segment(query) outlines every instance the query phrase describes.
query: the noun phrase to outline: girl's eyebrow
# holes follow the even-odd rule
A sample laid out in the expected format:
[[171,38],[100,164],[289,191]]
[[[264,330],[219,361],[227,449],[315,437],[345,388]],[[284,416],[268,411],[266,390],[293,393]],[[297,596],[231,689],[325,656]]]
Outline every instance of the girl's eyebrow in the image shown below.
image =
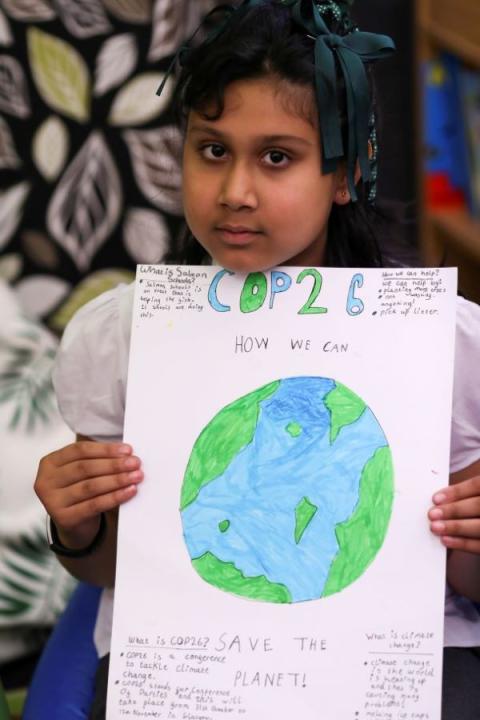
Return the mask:
[[[292,142],[311,147],[313,143],[306,139],[296,135],[280,134],[276,134],[272,135],[267,135],[256,138],[261,144],[273,144],[285,142]],[[198,125],[194,124],[189,127],[189,133],[205,133],[223,141],[228,141],[228,136],[210,125]]]

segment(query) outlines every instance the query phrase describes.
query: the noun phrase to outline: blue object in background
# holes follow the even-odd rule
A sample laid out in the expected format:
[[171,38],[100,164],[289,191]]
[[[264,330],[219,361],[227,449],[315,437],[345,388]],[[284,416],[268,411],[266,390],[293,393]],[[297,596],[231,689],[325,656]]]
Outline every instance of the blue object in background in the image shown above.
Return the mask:
[[101,589],[80,582],[59,620],[43,652],[32,679],[27,697],[22,720],[87,720],[92,702],[94,690],[94,681],[99,659],[93,641],[94,629],[96,621]]
[[424,136],[426,147],[425,163],[427,172],[437,173],[441,172],[450,173],[451,165],[449,116],[448,107],[448,96],[446,84],[447,73],[439,58],[423,63],[424,105],[425,110],[424,117]]
[[469,166],[468,140],[462,111],[461,80],[463,69],[458,58],[448,53],[442,53],[442,62],[447,72],[446,85],[446,94],[448,109],[448,121],[450,134],[451,178],[454,187],[463,190],[471,210],[473,206],[472,197],[472,190]]
[[469,174],[469,184],[470,192],[469,199],[470,211],[475,217],[480,218],[480,72],[463,67],[460,72],[458,78],[459,94],[464,126],[465,141],[467,152],[467,158]]
[[469,180],[464,129],[460,107],[459,86],[459,78],[460,66],[458,59],[449,54],[445,53],[439,57],[425,63],[423,68],[424,78],[425,106],[425,140],[427,148],[426,167],[427,172],[445,172],[449,177],[453,186],[468,193]]

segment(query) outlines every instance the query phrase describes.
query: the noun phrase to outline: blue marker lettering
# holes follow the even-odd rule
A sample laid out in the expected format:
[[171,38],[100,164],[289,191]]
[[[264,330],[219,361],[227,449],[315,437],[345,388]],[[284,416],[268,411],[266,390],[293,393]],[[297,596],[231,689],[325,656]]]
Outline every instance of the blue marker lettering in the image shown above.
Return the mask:
[[274,304],[275,296],[276,294],[287,291],[290,287],[292,283],[291,277],[284,272],[278,271],[271,271],[271,290],[269,306],[271,310]]
[[218,286],[222,278],[226,275],[234,275],[234,273],[225,269],[218,272],[214,277],[211,283],[208,293],[208,300],[211,306],[215,311],[220,312],[227,312],[231,310],[230,306],[221,303],[218,299],[217,292]]
[[355,292],[358,288],[362,288],[364,283],[364,277],[362,273],[358,273],[353,276],[350,286],[347,301],[347,311],[350,316],[359,316],[364,310],[364,303],[360,298],[356,297]]

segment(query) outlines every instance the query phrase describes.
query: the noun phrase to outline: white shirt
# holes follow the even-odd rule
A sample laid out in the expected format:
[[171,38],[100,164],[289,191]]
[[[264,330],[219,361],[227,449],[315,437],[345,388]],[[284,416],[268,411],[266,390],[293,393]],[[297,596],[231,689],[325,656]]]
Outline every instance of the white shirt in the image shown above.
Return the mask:
[[[61,412],[68,425],[77,433],[99,441],[116,442],[122,439],[123,431],[134,284],[121,286],[98,297],[80,310],[66,328],[58,356],[53,379]],[[451,473],[467,467],[480,458],[480,381],[474,379],[480,367],[480,307],[458,297],[450,468]],[[447,587],[445,619],[445,646],[480,646],[480,616],[475,604],[456,595]],[[99,654],[104,655],[109,649],[113,593],[105,590],[99,612],[95,637]]]

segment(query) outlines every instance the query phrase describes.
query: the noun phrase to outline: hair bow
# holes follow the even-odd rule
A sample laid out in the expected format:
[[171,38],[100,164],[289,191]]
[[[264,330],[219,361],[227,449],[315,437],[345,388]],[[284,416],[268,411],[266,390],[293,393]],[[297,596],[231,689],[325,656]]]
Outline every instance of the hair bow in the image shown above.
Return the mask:
[[323,167],[325,173],[334,172],[338,167],[339,162],[345,155],[338,109],[336,58],[344,79],[347,104],[348,140],[347,175],[350,193],[353,200],[357,199],[354,180],[357,158],[364,182],[371,180],[368,144],[370,131],[369,124],[371,112],[370,93],[365,64],[388,56],[394,52],[396,46],[390,37],[356,30],[344,36],[331,32],[324,21],[314,0],[285,0],[292,8],[292,17],[298,25],[302,26],[315,43],[315,76],[317,100],[322,141]]

